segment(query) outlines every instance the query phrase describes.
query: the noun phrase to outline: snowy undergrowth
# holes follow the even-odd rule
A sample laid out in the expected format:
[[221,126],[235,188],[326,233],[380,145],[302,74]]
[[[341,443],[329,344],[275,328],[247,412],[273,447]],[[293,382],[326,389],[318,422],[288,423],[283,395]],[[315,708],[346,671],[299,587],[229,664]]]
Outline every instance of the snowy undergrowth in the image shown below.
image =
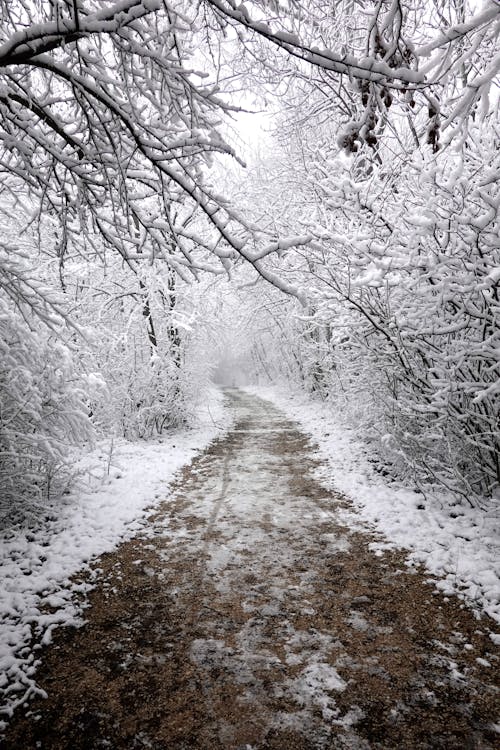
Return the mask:
[[[79,571],[86,570],[93,559],[138,532],[153,505],[166,498],[169,483],[180,468],[190,462],[194,455],[230,427],[231,415],[224,407],[222,394],[214,388],[200,413],[198,426],[192,430],[169,432],[155,442],[132,443],[117,440],[111,449],[110,441],[106,441],[79,462],[80,480],[76,491],[51,506],[45,505],[42,512],[30,522],[0,530],[0,730],[4,727],[1,717],[10,717],[15,709],[35,694],[44,694],[36,683],[35,674],[40,646],[50,642],[55,627],[81,623],[82,610],[75,600],[75,593],[84,593],[92,584],[77,584],[69,579]],[[37,645],[32,649],[33,639]]]
[[[492,506],[489,510],[474,509],[458,503],[453,496],[438,492],[422,493],[416,490],[389,483],[372,469],[365,449],[352,430],[338,419],[324,402],[315,401],[303,393],[291,393],[289,389],[259,386],[246,389],[273,402],[290,418],[298,422],[306,433],[310,434],[319,448],[319,453],[324,463],[317,471],[318,480],[329,488],[341,491],[351,499],[359,514],[345,512],[343,520],[353,527],[369,526],[382,533],[387,541],[373,543],[374,552],[393,546],[406,548],[410,563],[423,563],[432,574],[439,576],[434,582],[446,594],[457,593],[470,604],[475,604],[500,623],[500,508]],[[500,636],[492,635],[495,641],[500,643]]]

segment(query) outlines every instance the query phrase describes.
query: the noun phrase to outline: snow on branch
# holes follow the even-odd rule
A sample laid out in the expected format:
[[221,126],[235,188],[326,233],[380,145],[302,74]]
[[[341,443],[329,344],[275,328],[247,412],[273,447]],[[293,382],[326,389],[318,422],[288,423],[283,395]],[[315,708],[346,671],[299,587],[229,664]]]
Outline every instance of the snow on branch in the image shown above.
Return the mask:
[[231,0],[207,0],[208,3],[218,10],[221,14],[242,25],[283,49],[290,54],[298,57],[314,66],[342,75],[348,74],[355,78],[396,88],[416,88],[428,85],[420,73],[407,67],[392,67],[385,62],[376,59],[372,56],[361,58],[345,53],[339,53],[329,49],[321,49],[315,46],[309,46],[300,39],[299,35],[272,29],[271,25],[266,22],[253,20],[243,5],[238,6]]

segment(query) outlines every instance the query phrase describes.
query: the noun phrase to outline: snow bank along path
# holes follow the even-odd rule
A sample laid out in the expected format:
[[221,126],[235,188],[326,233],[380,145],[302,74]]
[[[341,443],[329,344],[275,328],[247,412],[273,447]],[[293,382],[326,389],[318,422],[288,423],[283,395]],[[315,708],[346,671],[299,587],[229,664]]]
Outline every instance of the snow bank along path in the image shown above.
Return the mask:
[[306,436],[275,407],[253,396],[236,391],[229,394],[235,414],[235,427],[192,462],[137,536],[96,561],[98,585],[88,594],[87,625],[79,629],[58,629],[37,676],[48,697],[31,701],[27,718],[20,710],[8,730],[7,746],[60,750],[108,747],[120,750],[143,747],[200,750],[313,750],[323,748],[445,748],[455,750],[473,746],[493,750],[498,742],[496,719],[500,695],[498,650],[489,637],[490,618],[476,619],[458,599],[441,596],[397,550],[369,550],[376,538],[342,523],[350,503],[342,496],[323,487],[311,476],[318,459]]
[[[408,560],[424,564],[429,571],[436,576],[435,583],[444,593],[461,595],[471,606],[477,606],[500,624],[500,511],[497,505],[486,511],[465,506],[462,501],[458,506],[452,495],[441,492],[428,492],[425,497],[418,491],[388,483],[369,464],[365,449],[352,430],[330,412],[327,404],[315,401],[305,395],[268,387],[255,387],[247,390],[271,401],[298,423],[317,445],[322,461],[314,475],[326,487],[344,492],[351,500],[355,508],[345,512],[344,520],[352,526],[362,529],[375,529],[383,534],[383,539],[373,543],[372,550],[385,549],[396,546],[408,550]],[[500,645],[500,634],[492,634],[493,640]]]
[[39,691],[35,677],[38,658],[30,647],[32,639],[43,645],[49,644],[55,627],[79,622],[82,610],[74,603],[74,594],[89,589],[89,583],[73,584],[69,578],[83,568],[94,558],[135,534],[145,522],[146,510],[164,498],[167,486],[181,467],[192,460],[193,456],[229,427],[231,418],[229,411],[224,409],[222,394],[214,388],[201,411],[199,428],[193,430],[170,433],[161,441],[134,444],[117,440],[110,454],[110,444],[104,444],[80,462],[81,478],[74,493],[51,507],[47,504],[31,524],[0,530],[0,729],[3,723],[2,718],[11,716],[14,709]]

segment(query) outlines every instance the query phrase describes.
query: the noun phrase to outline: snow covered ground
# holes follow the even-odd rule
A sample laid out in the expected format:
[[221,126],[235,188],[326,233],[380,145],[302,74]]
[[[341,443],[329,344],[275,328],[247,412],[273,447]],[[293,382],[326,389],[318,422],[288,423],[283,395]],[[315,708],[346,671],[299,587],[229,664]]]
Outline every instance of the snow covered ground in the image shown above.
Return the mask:
[[82,460],[77,468],[81,473],[75,492],[51,506],[45,505],[43,513],[27,528],[26,524],[0,531],[0,730],[2,726],[1,716],[10,716],[15,708],[39,691],[34,678],[38,656],[28,647],[33,638],[41,644],[49,644],[53,629],[63,624],[78,623],[81,613],[74,601],[74,592],[85,592],[85,585],[70,584],[70,577],[87,567],[92,558],[112,549],[123,540],[131,537],[140,529],[153,503],[164,499],[175,473],[216,437],[224,433],[230,426],[231,414],[224,408],[222,393],[214,389],[204,406],[198,429],[167,434],[158,441],[136,444],[117,440],[111,450],[109,441],[105,442]]
[[[349,497],[359,513],[346,513],[343,520],[351,526],[377,529],[386,539],[371,545],[375,550],[393,546],[407,548],[409,562],[424,564],[430,573],[439,576],[435,584],[446,593],[457,593],[471,604],[479,606],[500,624],[500,511],[498,507],[486,512],[454,504],[454,498],[443,493],[428,493],[425,497],[419,492],[388,483],[372,469],[363,446],[354,433],[328,410],[328,406],[305,395],[277,388],[259,386],[244,389],[271,401],[297,422],[306,433],[310,434],[319,447],[319,455],[325,462],[317,471],[317,477],[325,486],[339,490]],[[500,644],[500,635],[492,637]]]

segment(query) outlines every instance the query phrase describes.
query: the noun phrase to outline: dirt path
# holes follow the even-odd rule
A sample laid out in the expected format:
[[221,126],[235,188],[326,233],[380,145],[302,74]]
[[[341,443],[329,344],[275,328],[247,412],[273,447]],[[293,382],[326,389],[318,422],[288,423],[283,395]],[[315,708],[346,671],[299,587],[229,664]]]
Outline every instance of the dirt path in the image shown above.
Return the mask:
[[236,391],[231,396],[239,419],[234,430],[193,462],[175,488],[174,497],[160,507],[146,533],[98,560],[101,583],[89,597],[88,624],[79,630],[62,629],[46,653],[38,678],[50,697],[32,702],[26,717],[20,714],[11,726],[4,747],[22,750],[78,750],[151,748],[155,750],[310,750],[322,748],[443,748],[451,750],[498,748],[500,703],[498,651],[488,636],[491,620],[478,620],[456,600],[446,600],[425,582],[425,576],[406,567],[402,556],[393,552],[378,556],[368,550],[373,537],[349,530],[338,521],[338,511],[349,503],[325,490],[310,477],[315,455],[305,436],[268,403]]

